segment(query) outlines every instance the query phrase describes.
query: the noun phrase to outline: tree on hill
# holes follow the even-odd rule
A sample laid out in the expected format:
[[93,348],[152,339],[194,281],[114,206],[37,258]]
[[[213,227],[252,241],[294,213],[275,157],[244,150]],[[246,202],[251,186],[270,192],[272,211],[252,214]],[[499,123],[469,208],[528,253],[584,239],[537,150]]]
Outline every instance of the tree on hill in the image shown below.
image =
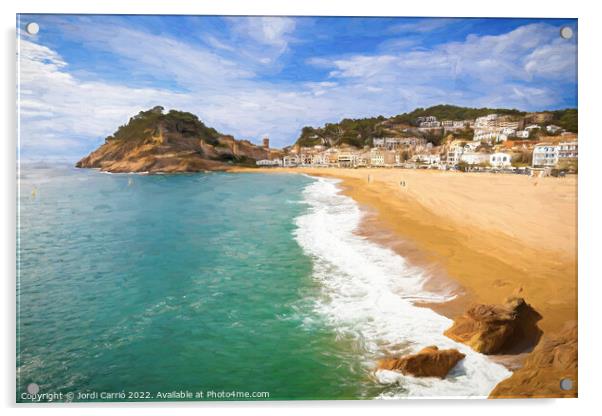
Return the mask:
[[565,109],[563,110],[557,110],[552,112],[553,118],[550,124],[555,124],[570,132],[578,133],[578,109]]
[[427,108],[418,108],[408,113],[404,113],[393,117],[394,120],[408,124],[416,125],[416,119],[420,117],[433,116],[440,120],[470,120],[490,114],[495,113],[495,114],[513,116],[519,118],[525,116],[525,112],[515,109],[491,108],[473,108],[450,105],[438,105]]
[[201,139],[210,144],[217,144],[221,133],[214,129],[205,125],[197,116],[192,113],[174,110],[164,113],[164,108],[160,106],[156,106],[151,109],[146,111],[141,111],[136,115],[130,118],[127,124],[120,126],[115,133],[105,140],[144,140],[159,134],[159,129],[164,128],[169,132],[178,133],[187,138]]

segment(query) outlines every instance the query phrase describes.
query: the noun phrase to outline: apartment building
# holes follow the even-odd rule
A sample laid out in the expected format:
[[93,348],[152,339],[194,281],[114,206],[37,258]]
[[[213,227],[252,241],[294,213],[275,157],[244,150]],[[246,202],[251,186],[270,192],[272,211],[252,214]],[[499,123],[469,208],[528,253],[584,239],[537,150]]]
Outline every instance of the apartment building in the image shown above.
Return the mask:
[[546,131],[551,134],[555,134],[563,130],[561,127],[554,125],[547,125],[546,127]]
[[558,145],[558,157],[559,161],[567,159],[578,159],[578,141],[572,141],[570,142],[560,142]]
[[497,152],[489,155],[489,162],[492,168],[507,168],[512,166],[511,159],[512,159],[510,154],[499,152]]
[[558,162],[558,146],[550,143],[540,143],[535,145],[533,150],[533,154],[532,167],[555,167]]
[[462,154],[464,153],[464,146],[463,142],[458,140],[453,140],[450,144],[448,149],[446,153],[446,164],[450,166],[455,166],[460,162]]
[[348,150],[344,151],[340,151],[337,156],[337,161],[338,167],[345,168],[356,167],[358,159],[358,154],[353,151]]
[[300,157],[297,155],[293,154],[289,154],[289,155],[283,157],[283,162],[282,166],[287,167],[295,167],[299,165],[300,163]]
[[394,151],[384,150],[385,149],[372,148],[370,154],[370,165],[374,167],[379,167],[392,166],[396,164],[396,154]]

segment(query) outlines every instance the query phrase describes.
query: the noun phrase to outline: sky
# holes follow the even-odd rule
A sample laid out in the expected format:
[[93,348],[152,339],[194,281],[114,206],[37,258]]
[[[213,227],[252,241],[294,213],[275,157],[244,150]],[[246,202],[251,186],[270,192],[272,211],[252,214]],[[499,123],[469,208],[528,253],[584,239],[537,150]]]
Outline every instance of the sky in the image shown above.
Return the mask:
[[[273,147],[292,145],[305,125],[316,127],[345,118],[390,116],[439,103],[476,107],[516,108],[531,111],[577,107],[577,19],[512,19],[296,17],[53,15],[22,15],[17,18],[18,98],[21,158],[39,160],[56,158],[76,161],[103,143],[105,138],[138,112],[157,105],[192,112],[206,124],[223,133],[258,143],[267,134]],[[27,23],[34,21],[40,25],[39,34],[31,35],[24,30]],[[575,36],[568,40],[560,37],[560,28],[570,26]]]

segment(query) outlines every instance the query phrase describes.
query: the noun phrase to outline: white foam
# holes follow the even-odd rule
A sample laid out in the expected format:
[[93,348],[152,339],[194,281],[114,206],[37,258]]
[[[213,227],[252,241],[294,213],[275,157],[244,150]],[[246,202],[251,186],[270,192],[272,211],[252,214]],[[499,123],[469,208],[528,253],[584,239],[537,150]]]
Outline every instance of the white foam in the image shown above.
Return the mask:
[[375,371],[374,376],[375,382],[388,386],[378,398],[405,397],[486,397],[496,384],[511,375],[508,370],[462,344],[456,343],[442,334],[453,322],[427,308],[414,306],[413,301],[420,300],[439,302],[450,299],[452,295],[432,293],[424,288],[425,276],[421,270],[411,266],[394,251],[370,241],[354,233],[363,215],[355,201],[341,194],[336,180],[316,178],[304,191],[304,200],[309,206],[308,212],[297,218],[296,238],[306,254],[313,259],[313,276],[321,285],[324,294],[316,303],[315,308],[336,331],[357,340],[358,349],[369,371],[373,371],[377,359],[386,355],[411,353],[429,345],[436,345],[440,348],[457,348],[467,356],[457,365],[444,380],[429,378],[415,378],[388,371]]

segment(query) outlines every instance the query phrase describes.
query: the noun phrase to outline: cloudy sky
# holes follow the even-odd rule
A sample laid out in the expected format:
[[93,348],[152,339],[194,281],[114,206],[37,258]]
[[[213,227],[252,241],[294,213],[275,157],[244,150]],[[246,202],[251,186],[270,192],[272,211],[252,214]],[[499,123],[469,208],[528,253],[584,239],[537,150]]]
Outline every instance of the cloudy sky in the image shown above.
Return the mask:
[[[62,158],[75,161],[102,143],[105,137],[139,111],[157,105],[196,113],[208,126],[258,143],[266,133],[276,147],[292,144],[305,124],[317,126],[346,117],[390,116],[421,107],[444,103],[469,106],[511,107],[526,110],[554,109],[577,106],[577,20],[529,19],[344,18],[129,16],[21,15],[17,27],[20,99],[21,153],[24,159]],[[569,41],[558,36],[562,26],[572,26],[575,36]],[[38,35],[28,35],[23,28],[33,20],[41,26]]]

